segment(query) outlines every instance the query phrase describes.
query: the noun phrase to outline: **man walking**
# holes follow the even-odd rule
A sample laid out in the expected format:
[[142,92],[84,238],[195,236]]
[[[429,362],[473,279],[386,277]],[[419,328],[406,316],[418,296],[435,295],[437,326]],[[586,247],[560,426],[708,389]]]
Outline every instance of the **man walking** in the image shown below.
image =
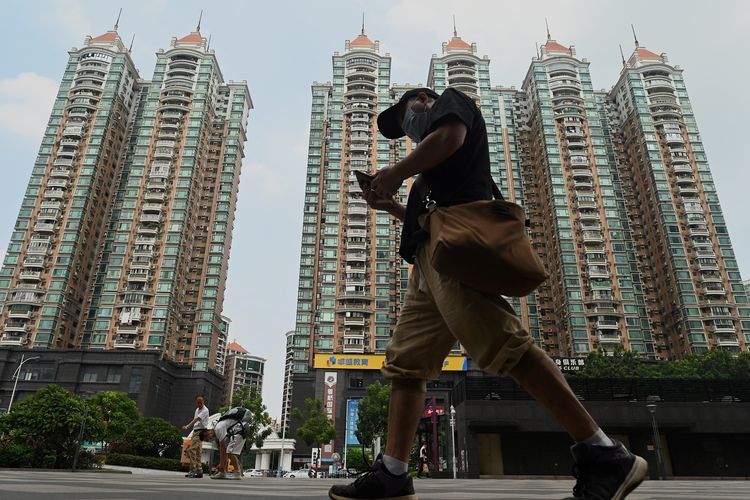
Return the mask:
[[[406,91],[399,101],[378,116],[378,128],[386,138],[395,139],[406,135],[419,144],[408,156],[391,167],[380,170],[363,193],[371,208],[385,211],[404,221],[399,254],[414,267],[397,326],[387,348],[383,374],[392,384],[385,455],[378,457],[371,471],[351,484],[332,486],[328,495],[335,500],[376,499],[417,500],[408,471],[408,459],[426,395],[426,381],[439,375],[443,362],[457,339],[477,364],[487,372],[512,376],[562,425],[576,443],[571,449],[575,462],[574,474],[577,479],[571,499],[600,500],[621,500],[640,484],[647,472],[646,460],[632,454],[618,441],[610,439],[599,427],[578,400],[554,362],[535,344],[516,316],[513,309],[501,296],[479,292],[439,273],[431,266],[425,226],[432,206],[444,207],[493,198],[494,184],[490,174],[489,150],[485,122],[474,101],[451,87],[440,96],[428,87]],[[418,173],[405,208],[392,198],[404,181]]]
[[204,404],[204,398],[201,396],[196,396],[196,408],[194,418],[187,424],[182,427],[182,430],[186,431],[192,428],[192,432],[191,441],[187,451],[190,462],[190,470],[185,477],[195,478],[199,478],[203,477],[202,460],[202,442],[199,435],[201,431],[207,428],[209,414],[209,410]]

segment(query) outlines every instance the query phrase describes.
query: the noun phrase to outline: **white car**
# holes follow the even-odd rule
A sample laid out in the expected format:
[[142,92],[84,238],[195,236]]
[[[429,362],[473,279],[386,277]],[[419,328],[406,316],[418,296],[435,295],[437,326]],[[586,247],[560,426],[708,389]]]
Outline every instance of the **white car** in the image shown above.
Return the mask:
[[263,471],[254,469],[252,469],[244,472],[244,476],[251,477],[265,477],[266,475]]
[[310,469],[298,469],[300,470],[291,471],[284,474],[283,478],[307,478],[314,477],[314,472]]

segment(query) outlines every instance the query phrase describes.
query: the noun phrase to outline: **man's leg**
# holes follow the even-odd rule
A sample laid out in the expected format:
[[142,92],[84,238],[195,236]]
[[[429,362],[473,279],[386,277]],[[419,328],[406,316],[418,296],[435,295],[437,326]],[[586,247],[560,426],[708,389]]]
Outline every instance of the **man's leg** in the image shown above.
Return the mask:
[[392,384],[388,418],[388,434],[386,446],[386,455],[402,462],[408,463],[419,420],[424,410],[424,404],[426,389],[424,380],[412,379],[393,379]]
[[556,419],[576,442],[581,442],[591,438],[600,428],[577,398],[568,384],[559,368],[542,350],[534,346],[529,348],[510,372],[511,376]]
[[220,453],[220,457],[219,470],[223,472],[227,472],[227,461],[228,457],[227,456],[226,441],[222,439],[219,443]]

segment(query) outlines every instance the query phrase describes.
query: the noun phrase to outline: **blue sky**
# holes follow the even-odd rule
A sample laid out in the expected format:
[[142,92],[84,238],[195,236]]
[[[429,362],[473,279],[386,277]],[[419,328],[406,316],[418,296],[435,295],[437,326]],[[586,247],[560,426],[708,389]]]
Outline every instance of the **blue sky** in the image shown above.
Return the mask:
[[233,320],[230,334],[253,353],[268,358],[264,395],[271,414],[279,414],[283,371],[284,332],[294,327],[311,82],[331,80],[331,56],[359,33],[362,12],[366,12],[366,33],[393,56],[394,83],[425,83],[431,54],[439,52],[452,33],[452,17],[455,13],[459,34],[491,58],[492,85],[520,86],[537,42],[544,42],[544,17],[548,17],[553,37],[565,45],[575,44],[578,56],[589,59],[595,87],[607,89],[616,81],[620,68],[619,43],[629,55],[633,46],[630,24],[634,22],[641,44],[656,52],[667,52],[671,62],[682,66],[743,277],[750,278],[750,220],[747,216],[748,161],[743,149],[748,142],[746,120],[750,113],[747,27],[750,23],[750,1],[588,1],[520,2],[464,0],[304,1],[227,1],[159,0],[120,2],[73,0],[9,1],[3,2],[0,33],[4,64],[0,68],[0,167],[5,174],[0,185],[0,254],[6,247],[70,48],[81,45],[86,34],[98,35],[112,28],[119,8],[124,6],[119,32],[127,44],[135,33],[133,56],[142,78],[151,78],[157,49],[168,47],[172,36],[183,36],[195,28],[200,10],[204,9],[202,32],[210,36],[226,80],[247,80],[255,106],[250,118],[224,312]]

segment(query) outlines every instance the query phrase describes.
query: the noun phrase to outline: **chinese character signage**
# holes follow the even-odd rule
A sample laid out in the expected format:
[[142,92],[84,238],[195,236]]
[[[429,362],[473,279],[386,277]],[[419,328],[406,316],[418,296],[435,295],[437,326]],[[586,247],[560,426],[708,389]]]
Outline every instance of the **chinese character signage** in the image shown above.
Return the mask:
[[[385,359],[385,355],[355,354],[316,354],[314,360],[314,368],[337,369],[379,370],[383,366]],[[468,359],[464,356],[449,356],[444,360],[443,367],[443,371],[467,371],[468,367]]]
[[[335,423],[335,403],[337,379],[337,372],[325,372],[324,387],[325,390],[323,406],[325,413],[331,421]],[[334,449],[334,443],[332,440],[331,442],[322,446],[321,455],[321,460],[330,460]]]
[[347,402],[346,431],[346,445],[359,445],[359,442],[355,434],[358,428],[358,417],[359,399],[349,399]]
[[585,364],[585,358],[563,358],[555,357],[553,359],[556,364],[561,371],[565,372],[574,371],[578,371],[582,369]]

